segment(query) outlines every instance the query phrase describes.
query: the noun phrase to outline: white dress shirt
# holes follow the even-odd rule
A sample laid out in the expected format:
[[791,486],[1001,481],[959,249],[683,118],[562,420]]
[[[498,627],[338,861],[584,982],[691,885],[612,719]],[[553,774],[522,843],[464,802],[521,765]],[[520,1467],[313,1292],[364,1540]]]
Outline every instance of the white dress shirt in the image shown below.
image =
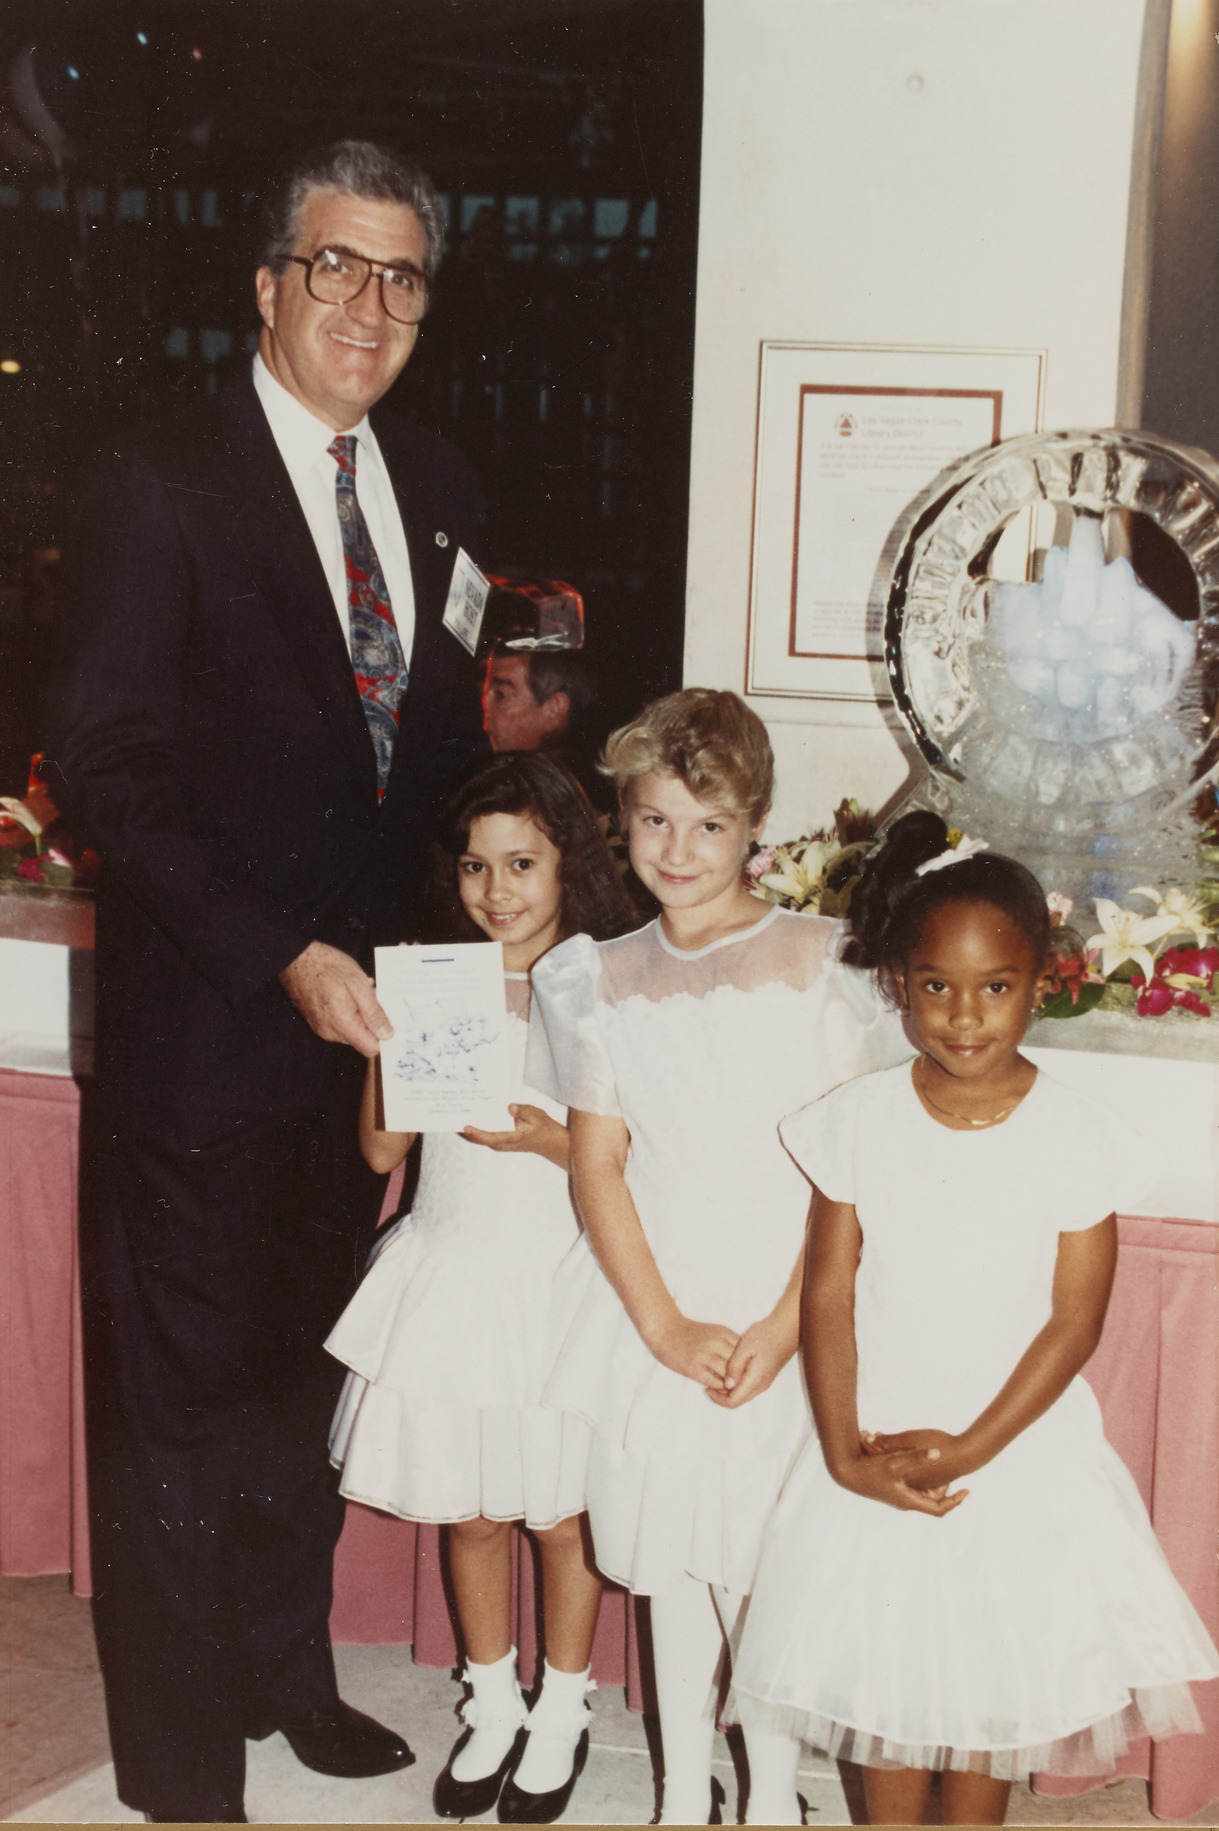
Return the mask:
[[[253,362],[253,382],[277,446],[287,468],[329,582],[341,627],[350,650],[347,578],[336,501],[337,463],[327,450],[336,435],[275,379],[258,353]],[[356,493],[382,568],[398,632],[409,665],[415,621],[413,584],[406,538],[392,484],[377,441],[366,416],[348,431],[356,437]]]

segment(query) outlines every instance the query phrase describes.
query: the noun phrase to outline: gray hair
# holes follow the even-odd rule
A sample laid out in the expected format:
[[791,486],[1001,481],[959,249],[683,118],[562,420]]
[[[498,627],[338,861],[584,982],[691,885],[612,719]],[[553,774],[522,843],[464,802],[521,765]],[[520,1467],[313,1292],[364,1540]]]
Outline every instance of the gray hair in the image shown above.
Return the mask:
[[287,172],[264,203],[258,264],[281,276],[299,235],[301,212],[307,196],[315,190],[334,189],[357,198],[405,204],[416,213],[425,232],[426,248],[424,271],[429,280],[435,276],[444,251],[446,229],[443,203],[434,183],[419,165],[384,147],[368,141],[342,140],[313,151]]

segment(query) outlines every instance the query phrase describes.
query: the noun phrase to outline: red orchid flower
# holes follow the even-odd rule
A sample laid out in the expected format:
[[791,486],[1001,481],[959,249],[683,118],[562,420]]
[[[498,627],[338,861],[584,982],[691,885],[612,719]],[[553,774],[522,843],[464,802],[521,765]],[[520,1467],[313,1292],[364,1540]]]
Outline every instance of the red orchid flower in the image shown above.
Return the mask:
[[1194,947],[1175,947],[1167,949],[1156,964],[1157,976],[1187,975],[1208,985],[1215,973],[1219,968],[1219,947],[1212,946],[1205,949]]
[[1092,970],[1095,955],[1083,956],[1076,952],[1068,953],[1055,952],[1053,959],[1053,969],[1047,992],[1052,996],[1065,990],[1069,992],[1072,1005],[1078,1004],[1081,986],[1103,983],[1103,977]]
[[1172,1009],[1175,1001],[1173,990],[1157,977],[1148,986],[1140,977],[1136,979],[1132,975],[1132,983],[1139,989],[1135,1007],[1139,1016],[1160,1016]]
[[1139,1016],[1158,1016],[1175,1007],[1186,1009],[1200,1016],[1210,1016],[1210,1007],[1200,994],[1214,990],[1213,983],[1219,968],[1219,947],[1167,948],[1155,962],[1153,976],[1149,983],[1141,973],[1132,973],[1131,982],[1137,993],[1136,1009]]

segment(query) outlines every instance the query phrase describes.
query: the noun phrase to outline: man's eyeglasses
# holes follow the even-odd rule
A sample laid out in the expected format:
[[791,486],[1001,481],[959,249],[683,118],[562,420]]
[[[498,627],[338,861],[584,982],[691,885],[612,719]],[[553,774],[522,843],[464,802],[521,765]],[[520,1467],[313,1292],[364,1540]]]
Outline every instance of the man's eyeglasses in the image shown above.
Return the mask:
[[413,266],[392,266],[376,262],[341,248],[323,248],[313,258],[289,255],[288,260],[305,268],[305,284],[310,296],[319,302],[330,304],[345,304],[356,298],[375,275],[380,281],[382,303],[387,314],[396,321],[407,325],[419,323],[427,313],[431,301],[429,284],[425,276]]

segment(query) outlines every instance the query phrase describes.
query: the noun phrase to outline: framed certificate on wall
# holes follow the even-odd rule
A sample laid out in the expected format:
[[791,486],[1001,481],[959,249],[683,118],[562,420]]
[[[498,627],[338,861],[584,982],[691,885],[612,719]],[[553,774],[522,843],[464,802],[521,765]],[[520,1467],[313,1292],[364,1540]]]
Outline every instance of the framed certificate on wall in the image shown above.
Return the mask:
[[971,453],[1041,426],[1045,376],[1045,352],[766,342],[761,349],[747,683],[750,693],[874,700],[883,656],[884,594],[890,563],[919,505],[934,495],[932,484]]

